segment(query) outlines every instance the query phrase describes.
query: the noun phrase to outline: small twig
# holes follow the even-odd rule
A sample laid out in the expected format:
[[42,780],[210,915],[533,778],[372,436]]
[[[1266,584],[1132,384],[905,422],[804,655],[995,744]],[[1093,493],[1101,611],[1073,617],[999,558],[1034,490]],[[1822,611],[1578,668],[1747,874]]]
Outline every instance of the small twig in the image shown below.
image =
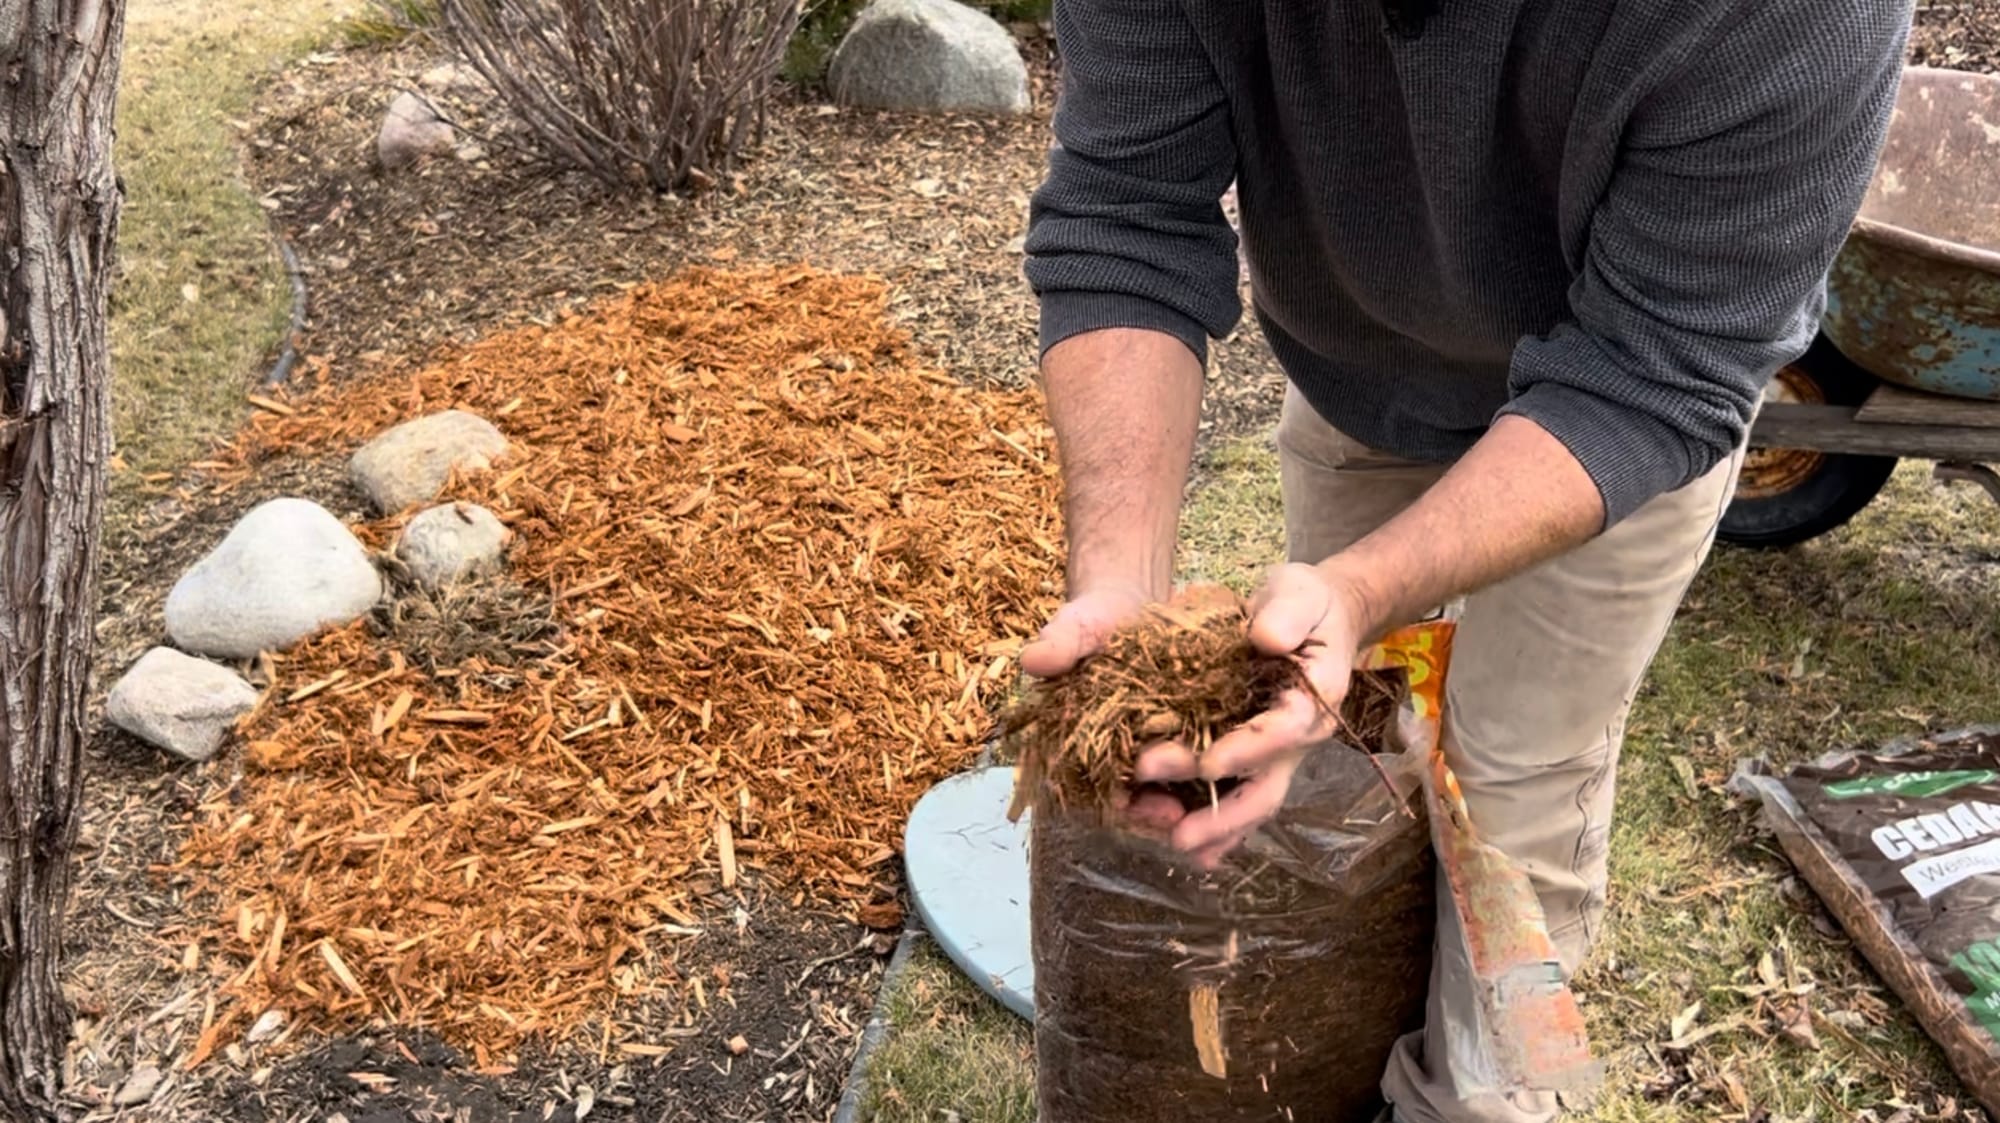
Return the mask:
[[136,918],[124,912],[107,899],[102,902],[105,909],[118,919],[132,926],[149,930],[155,929],[159,926],[157,922],[151,922]]
[[848,950],[817,959],[808,965],[793,985],[794,990],[803,985],[810,976],[820,968],[872,949],[873,940],[872,936],[861,941]]

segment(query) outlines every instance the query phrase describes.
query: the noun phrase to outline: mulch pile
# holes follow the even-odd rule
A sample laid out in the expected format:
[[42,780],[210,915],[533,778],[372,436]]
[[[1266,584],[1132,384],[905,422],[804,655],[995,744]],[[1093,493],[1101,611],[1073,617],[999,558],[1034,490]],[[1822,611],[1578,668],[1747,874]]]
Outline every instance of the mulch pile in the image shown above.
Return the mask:
[[[913,361],[904,335],[887,324],[882,283],[799,268],[695,272],[629,292],[550,324],[494,335],[426,367],[323,388],[259,418],[234,450],[239,474],[286,453],[348,451],[395,422],[450,407],[490,417],[521,450],[490,472],[453,482],[446,497],[488,505],[517,533],[509,579],[469,599],[519,599],[520,610],[450,600],[405,606],[304,644],[273,665],[265,704],[247,719],[244,779],[200,810],[182,864],[218,903],[211,943],[228,958],[234,1006],[214,1016],[198,1055],[272,1005],[317,1028],[344,1031],[376,1017],[433,1029],[491,1064],[530,1035],[572,1032],[625,996],[664,995],[689,1009],[727,998],[675,972],[673,945],[702,926],[693,897],[756,867],[814,897],[859,904],[880,887],[913,799],[976,754],[989,725],[988,705],[1012,685],[1011,655],[1053,607],[1061,561],[1053,441],[1032,393],[979,393]],[[490,642],[440,641],[438,621],[471,612],[506,624]],[[607,1018],[603,1044],[645,1057],[668,1045],[621,1039]],[[398,518],[358,528],[373,547],[388,546]]]

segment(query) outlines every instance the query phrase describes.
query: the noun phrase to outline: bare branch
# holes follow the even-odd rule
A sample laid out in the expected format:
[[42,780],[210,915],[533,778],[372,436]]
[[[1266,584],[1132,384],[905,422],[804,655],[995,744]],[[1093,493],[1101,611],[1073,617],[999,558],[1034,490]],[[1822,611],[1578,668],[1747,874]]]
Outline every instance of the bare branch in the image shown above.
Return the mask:
[[549,154],[620,190],[642,182],[656,191],[681,191],[715,181],[734,166],[748,142],[761,134],[764,112],[784,51],[802,15],[798,0],[444,0],[440,35],[486,78]]

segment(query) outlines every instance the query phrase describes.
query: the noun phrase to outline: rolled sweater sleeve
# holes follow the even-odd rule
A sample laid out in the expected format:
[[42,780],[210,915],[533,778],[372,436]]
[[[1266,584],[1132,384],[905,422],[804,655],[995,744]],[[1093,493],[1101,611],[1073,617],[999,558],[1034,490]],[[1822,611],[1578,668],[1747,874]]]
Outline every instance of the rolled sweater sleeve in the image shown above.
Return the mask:
[[1226,336],[1241,317],[1236,237],[1219,204],[1235,173],[1235,151],[1226,97],[1209,59],[1177,0],[1055,0],[1052,15],[1063,70],[1047,175],[1031,200],[1025,274],[1041,303],[1040,342],[1044,351],[1072,335],[1109,326],[1150,328],[1175,335],[1205,361],[1208,339]]
[[1507,412],[1533,418],[1571,449],[1600,489],[1609,527],[1650,499],[1707,474],[1742,442],[1770,374],[1808,348],[1824,309],[1824,278],[1865,195],[1894,105],[1908,25],[1906,4],[1889,0],[1742,0],[1695,42],[1671,75],[1637,103],[1608,186],[1593,213],[1580,271],[1569,293],[1570,318],[1547,335],[1521,340],[1511,359]]

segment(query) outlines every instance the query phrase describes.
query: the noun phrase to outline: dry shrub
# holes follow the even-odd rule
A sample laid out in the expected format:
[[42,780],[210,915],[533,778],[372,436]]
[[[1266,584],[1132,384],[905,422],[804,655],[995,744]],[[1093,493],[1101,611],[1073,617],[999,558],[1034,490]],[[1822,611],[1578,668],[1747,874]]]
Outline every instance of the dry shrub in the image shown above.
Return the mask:
[[660,192],[707,187],[732,166],[745,146],[761,133],[766,103],[800,14],[797,0],[443,0],[442,37],[485,77],[549,153],[617,189],[648,185]]

